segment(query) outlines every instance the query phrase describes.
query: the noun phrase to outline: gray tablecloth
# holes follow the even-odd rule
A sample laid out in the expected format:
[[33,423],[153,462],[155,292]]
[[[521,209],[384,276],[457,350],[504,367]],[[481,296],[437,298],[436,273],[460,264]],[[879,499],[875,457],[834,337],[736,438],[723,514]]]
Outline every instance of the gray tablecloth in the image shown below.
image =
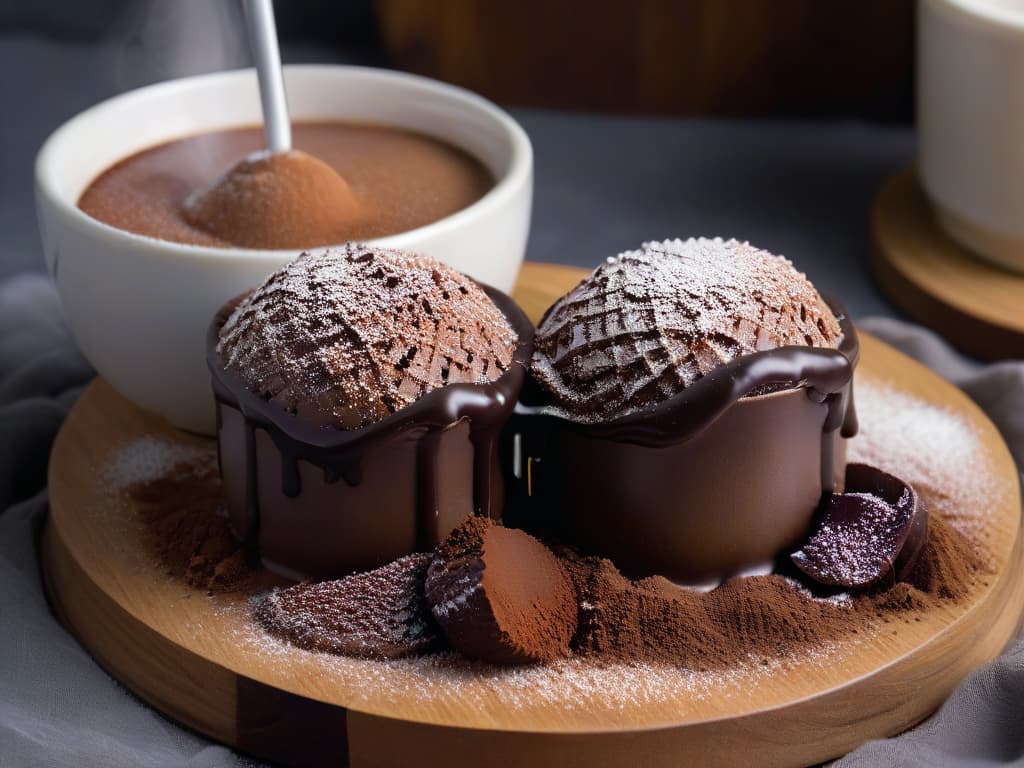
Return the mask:
[[[174,725],[141,703],[108,677],[60,626],[49,612],[40,581],[37,558],[38,534],[46,513],[45,470],[49,447],[63,416],[92,372],[75,350],[60,319],[59,304],[47,279],[28,274],[0,284],[0,472],[0,768],[75,766],[224,766],[249,764],[246,760]],[[840,762],[849,766],[902,765],[1024,765],[1024,644],[1017,642],[1002,658],[970,675],[934,717],[901,737],[867,744]],[[965,361],[932,334],[899,321],[879,318],[861,325],[953,380],[976,400],[1002,430],[1019,466],[1024,466],[1024,362],[981,366]]]

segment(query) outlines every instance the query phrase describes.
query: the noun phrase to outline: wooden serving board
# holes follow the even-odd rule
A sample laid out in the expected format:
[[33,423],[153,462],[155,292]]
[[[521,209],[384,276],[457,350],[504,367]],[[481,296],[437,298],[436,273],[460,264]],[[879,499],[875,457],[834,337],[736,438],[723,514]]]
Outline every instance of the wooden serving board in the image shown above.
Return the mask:
[[[100,379],[87,390],[69,416],[54,446],[50,467],[51,513],[43,544],[44,577],[57,614],[105,669],[145,700],[175,720],[246,752],[291,764],[373,766],[466,766],[475,765],[569,766],[803,765],[838,756],[868,739],[898,733],[931,713],[970,670],[997,655],[1013,635],[1024,606],[1019,491],[1015,466],[994,427],[963,394],[927,370],[868,335],[863,337],[858,383],[915,398],[959,418],[978,442],[973,468],[992,502],[979,510],[954,509],[941,484],[932,490],[933,515],[974,515],[982,521],[981,538],[994,566],[993,575],[977,583],[966,600],[935,607],[915,621],[893,621],[858,633],[817,654],[776,663],[755,673],[704,675],[640,666],[618,666],[598,671],[570,660],[552,669],[506,670],[467,665],[453,669],[416,662],[373,662],[302,651],[265,637],[251,623],[246,595],[209,596],[167,576],[145,551],[131,504],[114,503],[103,470],[117,449],[145,436],[209,448],[209,441],[182,433],[132,406]],[[556,266],[526,265],[516,295],[534,317],[581,276],[581,271]]]
[[874,247],[871,266],[878,283],[889,299],[913,318],[937,331],[962,351],[981,359],[1024,358],[1024,274],[1012,272],[977,258],[947,235],[940,226],[912,168],[905,168],[887,180],[877,195],[872,210],[872,232]]

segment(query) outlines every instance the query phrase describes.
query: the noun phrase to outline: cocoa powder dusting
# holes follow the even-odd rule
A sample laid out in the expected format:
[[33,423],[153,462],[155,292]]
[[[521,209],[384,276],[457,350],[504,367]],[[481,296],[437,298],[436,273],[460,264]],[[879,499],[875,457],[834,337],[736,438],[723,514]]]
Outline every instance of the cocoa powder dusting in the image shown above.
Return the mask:
[[[610,561],[557,547],[553,553],[570,578],[578,615],[575,632],[568,646],[572,654],[598,666],[619,662],[658,663],[698,671],[723,669],[755,658],[766,664],[772,659],[808,653],[814,647],[898,618],[907,621],[942,604],[963,600],[994,570],[985,556],[942,515],[934,515],[922,554],[906,580],[887,590],[855,594],[830,590],[800,577],[799,572],[734,578],[707,593],[688,589],[657,576],[634,581],[622,575]],[[434,618],[424,587],[430,555],[417,555],[401,559],[372,573],[274,591],[255,604],[255,615],[263,628],[303,648],[378,659],[427,654],[448,649]],[[176,462],[163,472],[127,483],[123,490],[138,511],[146,543],[167,574],[207,593],[252,592],[261,587],[220,511],[220,483],[214,462],[206,456]],[[438,549],[437,557],[453,559],[478,547],[483,521],[461,527]],[[498,541],[529,535],[509,528]],[[506,616],[505,621],[529,622],[529,616]],[[507,627],[528,637],[535,628]]]
[[[909,580],[885,591],[851,595],[782,574],[733,578],[707,593],[680,587],[659,576],[632,582],[605,559],[582,556],[562,547],[553,552],[572,583],[577,611],[576,630],[568,646],[571,653],[598,665],[619,662],[659,663],[701,672],[726,668],[753,658],[765,664],[853,634],[878,621],[889,621],[894,614],[909,620],[910,614],[965,597],[988,567],[962,535],[940,518],[933,523],[925,549]],[[508,664],[501,637],[536,638],[538,615],[502,613],[502,633],[484,632],[490,625],[484,620],[479,633],[451,617],[480,618],[480,597],[501,595],[517,577],[513,570],[487,568],[486,558],[464,568],[466,552],[495,551],[499,544],[510,553],[526,551],[521,545],[534,539],[520,530],[498,528],[479,518],[461,526],[439,549],[434,563],[457,563],[449,578],[459,577],[458,588],[442,589],[443,603],[427,588],[426,599],[392,600],[398,594],[423,595],[426,568],[395,571],[401,577],[388,588],[385,572],[402,561],[369,574],[302,588],[302,600],[292,600],[288,616],[260,607],[256,616],[266,629],[302,647],[350,655],[385,655],[368,649],[366,627],[397,625],[392,617],[399,614],[403,626],[434,627],[433,618],[439,619],[455,645],[475,658]],[[391,643],[390,655],[407,655],[440,648],[431,636],[431,644]],[[370,579],[378,599],[360,596],[354,587]],[[487,534],[488,527],[503,532],[497,539]]]
[[434,555],[426,576],[426,593],[432,613],[452,645],[470,657],[500,664],[517,664],[552,661],[569,655],[569,645],[577,626],[577,600],[571,579],[559,558],[538,540],[519,530],[500,526],[485,517],[471,517],[458,526]]
[[252,574],[246,563],[244,551],[236,541],[221,510],[221,484],[215,461],[193,460],[178,463],[160,476],[130,484],[124,490],[137,509],[144,531],[144,540],[168,575],[211,594],[245,590],[249,588]]

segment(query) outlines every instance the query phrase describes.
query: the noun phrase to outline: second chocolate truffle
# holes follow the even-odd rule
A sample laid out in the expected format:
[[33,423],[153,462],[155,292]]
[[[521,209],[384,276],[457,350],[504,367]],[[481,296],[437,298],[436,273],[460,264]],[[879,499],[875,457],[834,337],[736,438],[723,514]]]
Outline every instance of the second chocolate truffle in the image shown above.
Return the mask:
[[548,310],[537,329],[532,367],[534,375],[550,392],[556,405],[578,422],[602,422],[645,409],[666,400],[720,366],[742,355],[789,345],[834,348],[843,336],[837,319],[805,276],[784,258],[737,240],[694,238],[648,243],[609,259]]

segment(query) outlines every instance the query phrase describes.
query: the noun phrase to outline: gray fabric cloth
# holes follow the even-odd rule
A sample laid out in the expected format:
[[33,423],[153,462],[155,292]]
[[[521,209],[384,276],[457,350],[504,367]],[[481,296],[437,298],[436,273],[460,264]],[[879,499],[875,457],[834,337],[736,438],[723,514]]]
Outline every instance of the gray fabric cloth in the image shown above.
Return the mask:
[[[162,718],[109,678],[56,622],[46,604],[38,572],[37,537],[46,511],[45,470],[49,446],[62,417],[91,373],[67,336],[53,289],[44,278],[32,274],[0,284],[0,476],[0,768],[71,766],[232,766],[253,764],[223,747],[214,745]],[[841,766],[910,765],[1024,766],[1024,729],[1020,728],[1024,691],[1024,644],[1018,642],[1006,655],[972,674],[930,720],[901,737],[867,744],[839,762]],[[861,325],[955,381],[988,412],[1010,443],[1019,466],[1024,465],[1024,362],[982,366],[966,361],[930,333],[896,320],[865,320]]]

